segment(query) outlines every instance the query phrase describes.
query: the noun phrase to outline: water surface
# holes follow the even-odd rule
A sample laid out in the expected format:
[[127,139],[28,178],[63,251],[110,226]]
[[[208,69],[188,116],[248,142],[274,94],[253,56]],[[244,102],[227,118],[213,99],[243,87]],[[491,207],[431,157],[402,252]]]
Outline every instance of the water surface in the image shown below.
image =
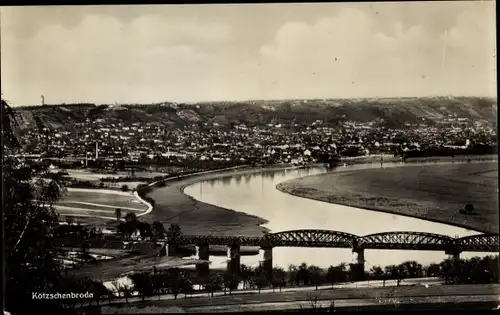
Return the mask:
[[[376,233],[394,231],[409,231],[435,233],[453,236],[468,236],[480,233],[459,227],[407,217],[317,201],[298,197],[283,193],[275,188],[277,184],[300,177],[325,173],[327,169],[323,167],[281,170],[231,176],[196,183],[185,188],[185,193],[202,202],[262,217],[270,222],[264,226],[275,232],[300,229],[320,229],[333,230],[355,234],[361,236]],[[324,267],[341,263],[350,263],[352,259],[351,249],[305,248],[280,248],[273,248],[273,264],[286,268],[291,264],[299,264],[303,262]],[[388,250],[365,250],[366,270],[375,265],[384,265],[396,264],[409,260],[415,260],[422,264],[440,261],[446,257],[445,252]],[[337,171],[372,168],[380,168],[380,163],[340,167]],[[243,264],[257,266],[260,256],[241,257]],[[211,257],[213,267],[224,267],[225,257]],[[461,257],[484,256],[484,253],[462,253]],[[401,167],[402,163],[384,163],[384,167]]]

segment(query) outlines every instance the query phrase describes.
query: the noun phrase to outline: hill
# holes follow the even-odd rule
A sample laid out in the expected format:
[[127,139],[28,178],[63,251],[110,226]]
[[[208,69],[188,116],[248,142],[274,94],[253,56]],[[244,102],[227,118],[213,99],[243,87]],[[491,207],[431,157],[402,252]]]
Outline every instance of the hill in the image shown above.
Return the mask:
[[54,105],[16,107],[19,113],[22,128],[39,127],[63,127],[87,120],[103,119],[113,121],[148,123],[160,123],[176,127],[181,127],[195,123],[217,123],[221,125],[239,124],[258,125],[273,123],[290,124],[309,124],[317,120],[321,120],[332,125],[346,120],[364,122],[379,119],[389,122],[396,127],[403,127],[405,123],[421,121],[423,117],[429,122],[441,119],[450,115],[475,120],[485,120],[496,123],[497,99],[473,97],[435,97],[433,98],[399,98],[395,99],[381,98],[376,99],[298,100],[283,100],[232,102],[208,102],[192,104],[163,103],[144,105],[135,104],[123,105],[68,104]]

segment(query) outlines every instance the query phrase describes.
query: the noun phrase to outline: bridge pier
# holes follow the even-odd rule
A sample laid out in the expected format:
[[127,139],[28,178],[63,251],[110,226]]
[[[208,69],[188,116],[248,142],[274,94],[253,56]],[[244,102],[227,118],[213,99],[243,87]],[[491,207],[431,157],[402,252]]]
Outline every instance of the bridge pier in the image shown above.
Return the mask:
[[353,255],[353,259],[351,264],[350,266],[352,270],[352,275],[354,279],[350,280],[357,281],[364,280],[365,272],[365,262],[364,249],[362,248],[354,248],[352,251]]
[[270,281],[272,280],[273,260],[273,252],[272,248],[261,248],[259,253],[261,258],[259,263],[268,280]]
[[164,243],[160,249],[159,253],[158,254],[159,257],[163,257],[167,256],[168,257],[175,256],[178,254],[179,250],[179,245],[177,244],[172,244]]
[[[199,260],[209,261],[209,245],[207,244],[203,244],[201,245],[197,245],[196,248],[196,259]],[[196,272],[198,276],[202,279],[203,279],[208,276],[209,272],[209,266],[210,262],[202,262],[204,263],[200,263],[196,264]]]
[[231,245],[228,249],[227,255],[228,259],[227,264],[227,270],[231,272],[233,275],[238,276],[240,275],[241,263],[240,246],[238,245]]
[[460,256],[461,252],[460,250],[448,250],[444,252],[446,253],[444,254],[448,255],[449,259],[450,259],[455,262],[460,260]]

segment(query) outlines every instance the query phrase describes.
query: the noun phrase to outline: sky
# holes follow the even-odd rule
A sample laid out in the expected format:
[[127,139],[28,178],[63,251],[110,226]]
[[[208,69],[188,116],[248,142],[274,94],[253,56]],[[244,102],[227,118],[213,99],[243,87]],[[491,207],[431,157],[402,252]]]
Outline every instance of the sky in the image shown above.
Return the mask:
[[3,97],[15,105],[39,105],[44,94],[46,104],[89,102],[100,104],[119,103],[187,102],[229,100],[449,96],[481,96],[496,97],[496,40],[495,1],[460,2],[321,3],[184,5],[5,7],[0,8],[1,46],[1,86]]

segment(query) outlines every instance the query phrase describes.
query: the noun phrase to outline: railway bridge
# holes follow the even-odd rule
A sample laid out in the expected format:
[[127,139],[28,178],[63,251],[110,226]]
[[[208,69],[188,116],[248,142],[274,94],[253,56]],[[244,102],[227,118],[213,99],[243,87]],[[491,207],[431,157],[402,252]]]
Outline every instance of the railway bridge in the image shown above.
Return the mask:
[[[353,253],[353,265],[361,276],[364,272],[364,250],[376,249],[381,250],[406,250],[443,251],[454,259],[459,259],[460,252],[499,252],[499,234],[480,234],[458,238],[439,234],[407,231],[391,232],[386,232],[361,236],[337,231],[311,229],[307,230],[293,230],[266,234],[261,237],[235,236],[224,236],[182,235],[165,241],[161,251],[165,255],[174,255],[175,248],[181,245],[195,245],[197,249],[197,259],[209,261],[209,245],[224,245],[228,247],[228,269],[238,275],[240,271],[240,246],[251,246],[260,247],[263,253],[262,266],[266,272],[271,272],[273,267],[272,248],[277,247],[307,247],[330,248],[351,248]],[[199,264],[196,269],[202,274],[207,273],[209,268],[208,264]]]

